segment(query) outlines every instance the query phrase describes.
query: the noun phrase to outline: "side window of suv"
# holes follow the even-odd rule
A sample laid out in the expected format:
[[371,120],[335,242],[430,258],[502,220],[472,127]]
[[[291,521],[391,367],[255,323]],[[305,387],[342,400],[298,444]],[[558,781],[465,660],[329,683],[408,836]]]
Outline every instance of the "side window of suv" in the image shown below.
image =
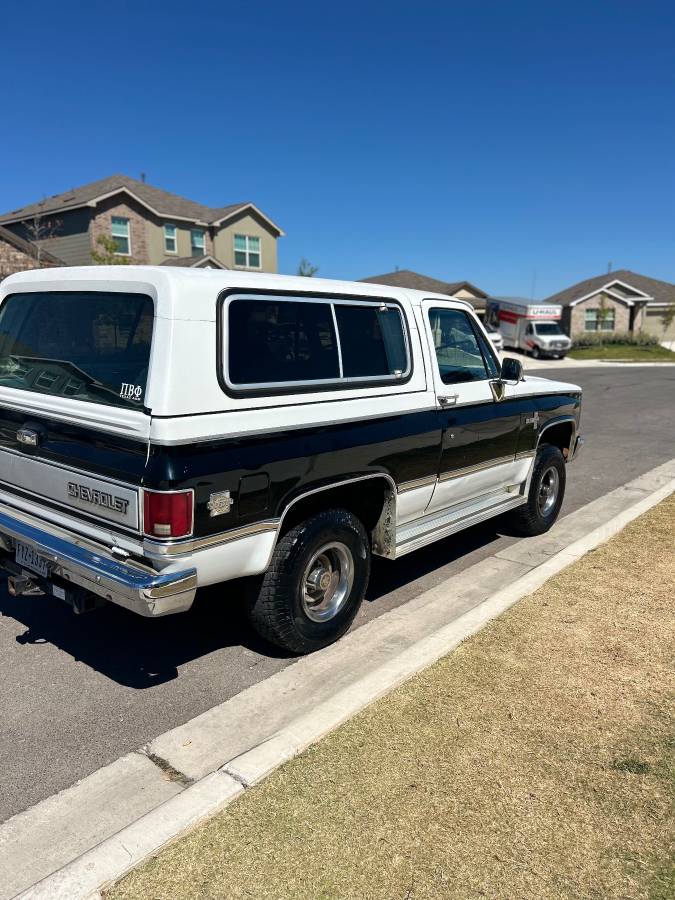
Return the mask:
[[244,385],[309,382],[337,379],[341,376],[336,334],[330,305],[318,303],[270,300],[246,300],[234,300],[229,309],[229,375],[233,384]]
[[487,366],[477,335],[467,314],[462,311],[442,308],[432,308],[429,312],[429,320],[441,379],[444,384],[454,384],[485,380],[494,376],[493,370],[495,366],[493,359],[489,357]]
[[341,299],[233,298],[227,307],[225,372],[227,383],[235,389],[254,390],[258,386],[271,390],[278,386],[308,391],[315,385],[379,384],[401,379],[410,374],[411,366],[402,313],[393,303],[362,303]]

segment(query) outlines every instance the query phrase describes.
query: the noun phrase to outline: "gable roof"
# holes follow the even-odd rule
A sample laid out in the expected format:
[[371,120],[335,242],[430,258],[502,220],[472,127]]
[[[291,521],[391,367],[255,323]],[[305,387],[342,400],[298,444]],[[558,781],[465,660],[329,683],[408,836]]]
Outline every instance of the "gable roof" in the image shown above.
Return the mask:
[[404,269],[380,275],[367,277],[359,280],[363,282],[376,283],[438,293],[453,294],[463,288],[472,292],[477,298],[486,299],[489,295],[468,281],[446,282],[409,270]]
[[207,267],[211,266],[221,269],[227,269],[227,266],[215,257],[211,255],[202,255],[195,257],[174,257],[164,261],[159,265],[166,266],[193,268]]
[[[36,244],[17,235],[7,228],[0,226],[0,240],[5,242],[34,259],[38,258],[38,248]],[[53,266],[66,266],[65,262],[44,249],[40,249],[40,260]]]
[[587,279],[546,298],[545,302],[555,302],[567,306],[573,305],[585,298],[606,288],[611,294],[615,291],[618,299],[622,299],[630,305],[633,300],[644,300],[648,302],[669,303],[675,302],[675,284],[651,278],[628,270],[622,269]]
[[117,174],[47,198],[42,201],[0,215],[0,222],[15,222],[37,215],[51,215],[85,206],[95,206],[101,201],[121,191],[128,193],[144,206],[160,217],[184,220],[201,224],[219,224],[247,209],[251,209],[265,221],[281,236],[285,233],[250,201],[219,207],[209,207],[122,174]]

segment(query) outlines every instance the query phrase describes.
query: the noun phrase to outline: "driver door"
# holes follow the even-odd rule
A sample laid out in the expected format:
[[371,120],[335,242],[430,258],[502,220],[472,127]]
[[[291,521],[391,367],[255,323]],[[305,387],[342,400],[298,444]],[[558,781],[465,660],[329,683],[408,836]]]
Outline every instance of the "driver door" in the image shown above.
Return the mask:
[[421,304],[425,331],[430,347],[438,412],[442,429],[442,441],[437,484],[426,512],[444,509],[463,502],[495,493],[495,504],[501,499],[498,495],[513,483],[514,474],[521,468],[515,461],[521,419],[519,405],[508,401],[496,402],[490,382],[498,377],[500,369],[497,357],[470,312],[448,302],[427,299]]

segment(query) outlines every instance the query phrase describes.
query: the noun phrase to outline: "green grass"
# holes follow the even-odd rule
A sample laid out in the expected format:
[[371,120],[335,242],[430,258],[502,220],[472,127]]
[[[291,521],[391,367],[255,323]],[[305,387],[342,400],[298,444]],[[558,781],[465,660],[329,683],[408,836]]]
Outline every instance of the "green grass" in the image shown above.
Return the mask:
[[599,346],[578,348],[574,348],[569,352],[569,356],[574,359],[599,359],[631,361],[666,361],[675,362],[675,353],[659,345],[651,346],[652,345],[643,346],[627,344],[609,344]]

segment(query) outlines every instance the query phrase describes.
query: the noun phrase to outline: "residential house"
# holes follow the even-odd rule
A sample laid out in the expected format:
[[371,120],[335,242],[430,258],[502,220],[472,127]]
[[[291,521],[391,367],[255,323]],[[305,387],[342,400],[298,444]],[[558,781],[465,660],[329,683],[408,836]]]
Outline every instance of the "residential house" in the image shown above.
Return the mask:
[[63,266],[65,263],[43,248],[40,244],[26,240],[8,229],[0,226],[0,280],[11,274],[33,268]]
[[116,255],[135,263],[216,267],[267,272],[277,272],[277,239],[285,233],[253,203],[245,202],[219,207],[210,207],[168,192],[124,175],[114,175],[0,215],[0,224],[20,238],[32,239],[38,231],[44,235],[41,245],[67,265],[86,265],[92,263],[92,251],[101,250],[99,236],[104,235],[112,239]]
[[670,341],[675,339],[675,322],[664,335],[662,317],[664,310],[675,302],[675,285],[624,269],[586,279],[543,300],[563,305],[562,327],[573,339],[589,332],[633,332],[642,331]]
[[371,276],[359,280],[366,282],[407,288],[435,293],[442,293],[460,299],[469,301],[473,306],[477,314],[482,317],[485,312],[485,305],[488,294],[468,281],[446,282],[405,269],[376,276]]

